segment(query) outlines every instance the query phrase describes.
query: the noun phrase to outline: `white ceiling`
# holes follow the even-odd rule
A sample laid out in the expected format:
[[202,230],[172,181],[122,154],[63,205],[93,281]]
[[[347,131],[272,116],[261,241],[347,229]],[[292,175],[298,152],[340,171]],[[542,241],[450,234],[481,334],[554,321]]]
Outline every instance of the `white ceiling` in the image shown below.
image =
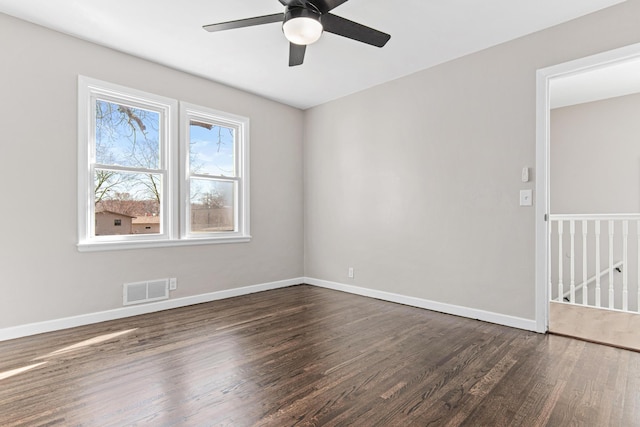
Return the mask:
[[188,0],[0,0],[0,11],[43,26],[147,59],[303,109],[314,106],[569,20],[624,1],[620,0],[407,0],[351,0],[331,12],[390,34],[392,38],[384,48],[377,48],[327,33],[316,43],[308,47],[304,65],[288,68],[288,44],[278,23],[214,33],[203,31],[202,25],[282,12],[284,7],[276,0]]

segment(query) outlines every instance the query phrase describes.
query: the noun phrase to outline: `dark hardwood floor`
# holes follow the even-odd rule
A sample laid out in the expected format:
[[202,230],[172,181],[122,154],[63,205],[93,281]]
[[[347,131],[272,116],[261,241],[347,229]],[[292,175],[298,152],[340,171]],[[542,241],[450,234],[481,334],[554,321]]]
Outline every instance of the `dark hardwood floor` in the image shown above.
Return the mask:
[[547,336],[304,285],[15,340],[0,343],[0,426],[396,426],[640,426],[640,353],[554,336]]

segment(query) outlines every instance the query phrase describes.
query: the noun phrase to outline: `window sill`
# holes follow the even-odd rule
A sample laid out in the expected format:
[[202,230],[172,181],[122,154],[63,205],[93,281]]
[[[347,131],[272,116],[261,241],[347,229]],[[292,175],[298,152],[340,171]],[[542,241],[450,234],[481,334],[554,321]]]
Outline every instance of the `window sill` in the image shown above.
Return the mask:
[[91,252],[117,250],[144,249],[150,248],[173,247],[201,245],[223,244],[236,243],[246,243],[251,241],[251,236],[244,236],[240,237],[208,238],[197,238],[177,240],[151,240],[129,241],[107,242],[82,242],[77,244],[78,252]]

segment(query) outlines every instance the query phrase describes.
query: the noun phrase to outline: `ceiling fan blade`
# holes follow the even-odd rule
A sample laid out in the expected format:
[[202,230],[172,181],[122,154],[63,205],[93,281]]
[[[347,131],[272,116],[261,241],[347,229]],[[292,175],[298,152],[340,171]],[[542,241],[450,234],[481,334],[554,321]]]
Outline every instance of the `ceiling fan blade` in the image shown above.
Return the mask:
[[290,42],[289,61],[289,66],[295,66],[303,64],[306,49],[306,45],[298,45]]
[[325,14],[349,0],[308,0],[309,2],[316,6],[321,13]]
[[259,25],[277,22],[282,22],[284,19],[284,13],[275,14],[262,16],[238,20],[231,21],[220,23],[213,24],[202,26],[207,31],[212,32],[246,27]]
[[343,18],[329,13],[330,14],[322,15],[322,24],[325,31],[355,40],[378,47],[383,47],[391,37],[390,35]]

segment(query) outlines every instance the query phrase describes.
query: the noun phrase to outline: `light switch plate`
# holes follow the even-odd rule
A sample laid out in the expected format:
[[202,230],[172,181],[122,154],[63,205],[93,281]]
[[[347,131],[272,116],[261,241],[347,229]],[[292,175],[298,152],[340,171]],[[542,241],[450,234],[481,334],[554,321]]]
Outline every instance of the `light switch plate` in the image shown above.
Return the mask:
[[532,206],[533,202],[532,197],[532,192],[531,188],[526,190],[520,190],[520,206]]

